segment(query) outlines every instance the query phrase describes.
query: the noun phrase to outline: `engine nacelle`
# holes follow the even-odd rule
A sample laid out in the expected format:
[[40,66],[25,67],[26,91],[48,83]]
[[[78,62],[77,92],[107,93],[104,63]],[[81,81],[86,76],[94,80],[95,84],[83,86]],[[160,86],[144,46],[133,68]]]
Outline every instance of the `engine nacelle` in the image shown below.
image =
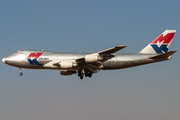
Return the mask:
[[68,75],[76,74],[76,71],[61,71],[60,74],[63,75],[67,76]]
[[64,69],[72,68],[76,66],[77,66],[77,65],[70,61],[62,61],[59,63],[61,68],[66,68]]
[[96,55],[86,55],[85,58],[85,62],[97,62],[98,60],[98,56]]

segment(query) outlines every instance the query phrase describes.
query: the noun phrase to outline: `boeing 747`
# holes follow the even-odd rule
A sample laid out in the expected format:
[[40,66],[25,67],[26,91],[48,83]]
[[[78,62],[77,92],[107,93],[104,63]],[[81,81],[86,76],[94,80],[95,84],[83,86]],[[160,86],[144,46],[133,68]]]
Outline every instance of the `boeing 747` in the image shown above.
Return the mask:
[[92,77],[92,74],[97,72],[101,70],[112,70],[121,69],[143,65],[158,62],[167,60],[171,59],[171,55],[175,53],[176,51],[177,50],[172,51],[168,51],[173,38],[175,34],[176,30],[166,30],[159,36],[138,53],[130,54],[126,54],[114,53],[126,47],[128,46],[117,46],[95,53],[61,53],[45,51],[29,50],[19,50],[15,52],[11,55],[2,59],[3,62],[7,64],[12,66],[17,67],[20,69],[19,75],[21,76],[23,75],[22,70],[22,68],[31,69],[45,69],[60,70],[60,74],[63,75],[67,75],[78,74],[81,80],[82,78],[83,80],[83,76],[88,77]]

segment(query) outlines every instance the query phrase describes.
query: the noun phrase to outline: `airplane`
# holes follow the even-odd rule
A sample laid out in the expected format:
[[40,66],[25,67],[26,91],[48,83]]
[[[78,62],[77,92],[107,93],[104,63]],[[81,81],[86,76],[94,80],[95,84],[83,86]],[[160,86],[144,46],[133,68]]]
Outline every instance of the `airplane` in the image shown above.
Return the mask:
[[117,46],[108,49],[95,53],[62,53],[54,52],[39,50],[19,50],[8,56],[2,59],[2,63],[3,62],[11,66],[18,67],[20,70],[19,75],[21,76],[23,75],[22,70],[22,68],[31,69],[45,69],[60,70],[60,74],[66,76],[74,74],[78,74],[79,78],[83,80],[83,76],[88,77],[92,77],[92,74],[97,72],[101,70],[114,70],[127,68],[134,67],[147,64],[169,60],[171,59],[171,55],[173,55],[177,50],[172,51],[168,51],[169,48],[176,31],[177,30],[166,30],[143,49],[140,52],[131,54],[129,53],[114,53],[126,47],[125,45]]

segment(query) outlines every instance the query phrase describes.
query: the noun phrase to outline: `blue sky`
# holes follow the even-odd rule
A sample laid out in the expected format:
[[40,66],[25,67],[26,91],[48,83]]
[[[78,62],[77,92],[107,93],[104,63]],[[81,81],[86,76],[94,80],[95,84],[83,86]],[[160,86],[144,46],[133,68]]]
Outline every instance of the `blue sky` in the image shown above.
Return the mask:
[[[174,54],[172,60],[128,69],[109,71],[101,71],[97,74],[94,74],[91,79],[87,78],[81,81],[77,75],[73,75],[67,77],[59,75],[59,71],[43,70],[31,70],[23,69],[24,76],[19,76],[19,69],[12,67],[0,62],[1,69],[0,78],[0,115],[2,120],[47,120],[51,119],[56,120],[85,120],[110,120],[125,120],[129,119],[138,120],[142,119],[151,120],[178,120],[180,117],[179,110],[180,112],[180,83],[179,64],[180,58],[179,51]],[[159,35],[167,29],[176,29],[177,31],[171,45],[170,50],[179,50],[180,27],[179,22],[180,21],[179,8],[180,2],[176,0],[164,1],[121,0],[93,0],[89,1],[75,0],[36,0],[26,1],[22,0],[10,1],[2,0],[0,3],[0,42],[0,58],[7,56],[17,50],[28,49],[56,51],[57,52],[96,52],[118,45],[132,45],[118,52],[119,53],[134,53],[138,52]]]

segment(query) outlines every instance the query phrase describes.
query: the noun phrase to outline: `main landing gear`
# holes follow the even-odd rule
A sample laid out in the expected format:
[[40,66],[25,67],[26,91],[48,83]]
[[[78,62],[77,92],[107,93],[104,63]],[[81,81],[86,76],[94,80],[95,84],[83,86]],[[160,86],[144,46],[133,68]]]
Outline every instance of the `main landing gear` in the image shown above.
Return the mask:
[[19,68],[20,70],[19,75],[22,76],[23,74],[22,70],[23,69]]
[[91,71],[87,71],[81,70],[83,71],[78,71],[78,77],[79,75],[80,79],[83,79],[84,74],[85,76],[86,77],[92,77],[92,72]]

